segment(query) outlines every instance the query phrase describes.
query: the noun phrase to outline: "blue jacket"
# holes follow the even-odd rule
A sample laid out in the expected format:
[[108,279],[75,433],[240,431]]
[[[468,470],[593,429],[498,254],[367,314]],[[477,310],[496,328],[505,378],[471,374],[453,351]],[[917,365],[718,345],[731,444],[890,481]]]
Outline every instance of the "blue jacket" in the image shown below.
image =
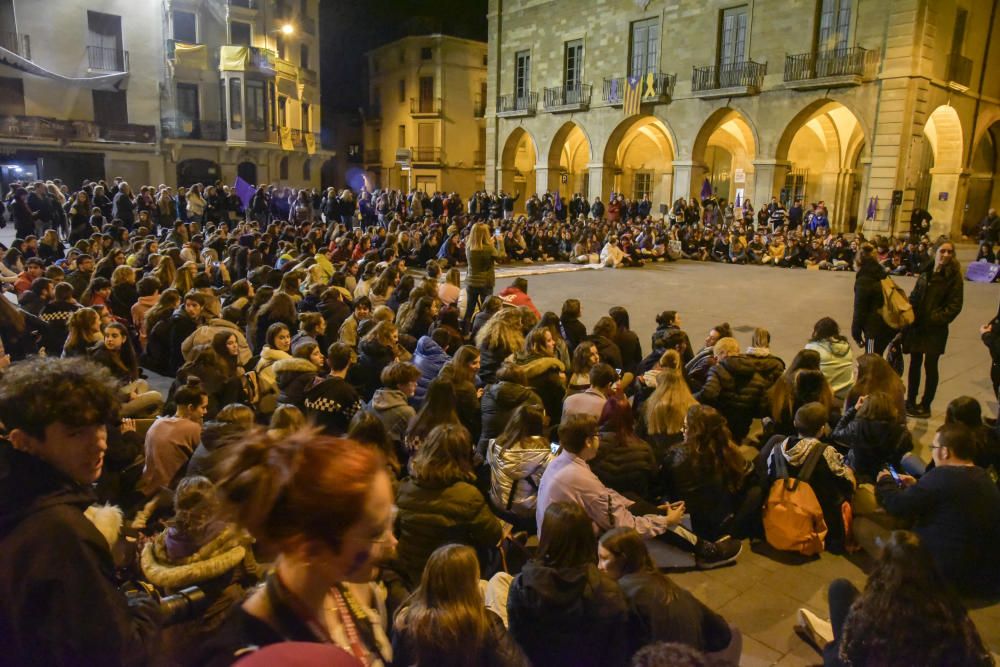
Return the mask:
[[429,336],[422,336],[417,343],[412,362],[421,372],[413,399],[414,404],[422,404],[430,384],[438,375],[441,369],[452,358]]

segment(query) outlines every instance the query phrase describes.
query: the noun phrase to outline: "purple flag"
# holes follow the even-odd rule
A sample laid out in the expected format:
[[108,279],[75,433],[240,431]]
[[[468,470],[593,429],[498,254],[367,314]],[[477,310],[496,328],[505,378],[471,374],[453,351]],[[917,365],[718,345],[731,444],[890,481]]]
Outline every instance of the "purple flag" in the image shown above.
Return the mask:
[[244,209],[248,209],[252,198],[256,191],[254,187],[238,176],[237,177],[234,186],[234,192],[241,201],[243,205]]
[[555,194],[554,201],[554,211],[561,211],[563,207],[562,202],[558,189]]
[[709,199],[712,195],[712,187],[708,179],[706,178],[703,183],[702,188],[701,186],[700,196],[702,200]]
[[734,207],[739,208],[742,206],[741,201],[741,194],[738,190],[737,194]]
[[877,196],[871,198],[867,209],[866,216],[866,220],[874,220],[876,216],[877,212],[878,200]]

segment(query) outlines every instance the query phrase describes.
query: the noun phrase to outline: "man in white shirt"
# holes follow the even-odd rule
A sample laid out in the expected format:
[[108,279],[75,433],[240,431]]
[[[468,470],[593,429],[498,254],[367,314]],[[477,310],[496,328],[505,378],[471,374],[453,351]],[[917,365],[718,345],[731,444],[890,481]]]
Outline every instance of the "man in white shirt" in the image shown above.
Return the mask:
[[632,501],[604,485],[591,470],[588,462],[596,456],[600,442],[597,433],[597,420],[588,415],[575,415],[564,421],[558,430],[561,450],[557,457],[549,463],[540,481],[537,497],[536,516],[540,531],[545,511],[551,503],[564,501],[577,503],[585,510],[600,532],[622,526],[632,528],[646,539],[657,538],[685,551],[694,553],[699,567],[705,569],[716,567],[734,561],[742,549],[741,542],[727,538],[714,542],[704,541],[680,524],[685,512],[684,502],[662,505],[656,508]]

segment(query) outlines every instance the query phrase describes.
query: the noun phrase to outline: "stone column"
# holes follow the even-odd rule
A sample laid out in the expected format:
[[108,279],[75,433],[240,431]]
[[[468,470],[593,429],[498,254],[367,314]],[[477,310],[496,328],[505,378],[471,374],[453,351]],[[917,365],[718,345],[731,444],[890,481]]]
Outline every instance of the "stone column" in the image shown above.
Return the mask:
[[[949,235],[953,237],[961,235],[961,225],[969,174],[969,170],[962,170],[956,171],[951,168],[938,169],[933,167],[930,171],[932,177],[930,194],[927,209],[933,218],[931,224],[930,236],[932,240],[941,235]],[[947,199],[940,199],[943,195]]]
[[753,162],[754,170],[754,177],[752,201],[756,207],[768,204],[773,196],[778,196],[785,183],[787,175],[791,167],[791,162],[771,159],[762,159]]
[[587,198],[592,201],[595,196],[600,196],[602,201],[606,201],[608,191],[605,190],[605,165],[602,163],[588,163],[587,168],[589,177]]
[[681,197],[687,199],[698,196],[708,167],[702,163],[688,160],[673,160],[673,190],[671,202]]
[[535,169],[535,190],[541,198],[544,193],[550,189],[549,176],[550,178],[550,170],[547,164],[536,164]]

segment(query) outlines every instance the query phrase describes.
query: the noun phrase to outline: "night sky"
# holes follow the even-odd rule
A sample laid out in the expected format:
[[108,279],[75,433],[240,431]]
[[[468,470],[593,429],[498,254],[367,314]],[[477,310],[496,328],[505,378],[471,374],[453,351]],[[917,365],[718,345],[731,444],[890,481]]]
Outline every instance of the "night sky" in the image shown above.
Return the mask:
[[321,105],[329,112],[355,110],[366,101],[364,52],[407,35],[439,33],[485,41],[487,36],[487,0],[320,0],[321,80]]

